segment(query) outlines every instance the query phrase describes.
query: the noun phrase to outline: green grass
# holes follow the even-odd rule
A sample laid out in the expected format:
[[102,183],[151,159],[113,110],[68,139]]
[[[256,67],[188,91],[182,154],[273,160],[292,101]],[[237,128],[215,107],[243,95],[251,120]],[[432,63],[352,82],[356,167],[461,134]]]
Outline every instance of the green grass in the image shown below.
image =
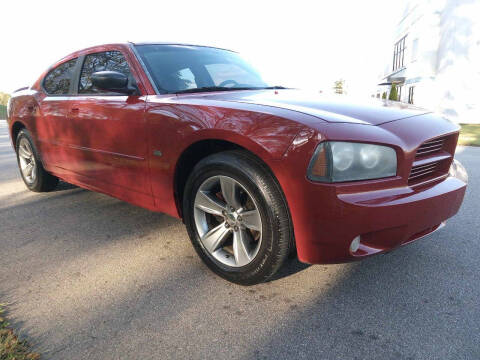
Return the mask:
[[6,110],[6,106],[2,105],[0,105],[0,120],[6,120],[7,115]]
[[480,146],[480,124],[460,124],[461,128],[459,140],[459,145],[476,146]]
[[26,341],[19,339],[15,334],[12,329],[8,328],[9,324],[3,315],[5,311],[3,304],[0,304],[0,360],[36,360],[40,359],[40,355],[37,353],[31,352],[29,346]]

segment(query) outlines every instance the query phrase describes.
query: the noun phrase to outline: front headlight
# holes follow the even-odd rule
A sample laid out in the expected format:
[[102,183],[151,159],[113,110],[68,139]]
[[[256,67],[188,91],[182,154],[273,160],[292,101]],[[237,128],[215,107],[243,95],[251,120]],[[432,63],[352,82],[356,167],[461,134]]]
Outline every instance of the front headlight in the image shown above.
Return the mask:
[[395,150],[391,147],[368,144],[334,141],[321,142],[317,147],[308,167],[307,177],[312,181],[331,182],[339,182],[383,178],[396,175],[397,167],[397,159]]

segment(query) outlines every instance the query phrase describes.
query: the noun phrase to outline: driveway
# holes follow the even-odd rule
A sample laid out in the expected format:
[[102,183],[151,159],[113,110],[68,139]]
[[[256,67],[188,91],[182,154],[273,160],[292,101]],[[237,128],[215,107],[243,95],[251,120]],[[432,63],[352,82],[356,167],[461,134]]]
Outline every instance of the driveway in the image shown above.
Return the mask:
[[200,262],[191,246],[181,221],[162,214],[150,212],[103,195],[62,183],[55,192],[40,194],[28,192],[20,179],[4,121],[0,121],[0,302],[10,302],[8,315],[15,329],[29,340],[45,359],[307,359],[480,359],[480,148],[462,148],[456,156],[467,166],[471,180],[463,207],[443,230],[392,253],[371,258],[359,263],[323,266],[307,266],[292,260],[279,276],[271,282],[251,287],[233,285],[215,276]]

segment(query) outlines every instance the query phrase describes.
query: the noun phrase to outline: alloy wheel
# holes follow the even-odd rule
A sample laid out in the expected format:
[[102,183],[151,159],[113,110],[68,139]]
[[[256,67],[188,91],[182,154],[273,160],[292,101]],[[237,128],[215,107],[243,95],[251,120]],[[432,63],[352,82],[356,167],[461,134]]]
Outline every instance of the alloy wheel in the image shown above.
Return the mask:
[[31,145],[27,139],[23,137],[20,141],[18,149],[18,154],[21,172],[25,180],[29,185],[35,182],[37,175],[37,169],[35,157],[32,149]]
[[203,246],[212,257],[223,264],[232,267],[243,267],[253,261],[259,250],[262,240],[262,221],[258,206],[249,192],[235,179],[225,176],[213,176],[204,181],[197,191],[194,204],[194,216],[196,228]]

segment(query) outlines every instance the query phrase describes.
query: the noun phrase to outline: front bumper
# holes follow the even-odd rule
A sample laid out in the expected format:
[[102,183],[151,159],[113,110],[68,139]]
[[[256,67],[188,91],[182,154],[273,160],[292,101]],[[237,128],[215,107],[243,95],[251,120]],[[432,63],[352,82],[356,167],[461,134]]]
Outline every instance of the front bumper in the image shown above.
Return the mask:
[[[320,196],[324,199],[328,198],[329,206],[322,207],[318,198],[310,197],[311,204],[307,205],[312,211],[311,217],[302,223],[303,236],[297,241],[298,254],[300,261],[308,263],[335,263],[353,261],[375,254],[388,251],[411,242],[436,230],[449,218],[456,214],[460,207],[463,200],[466,188],[466,183],[455,176],[449,176],[442,181],[424,188],[415,189],[404,187],[356,193],[338,193],[334,191]],[[360,235],[360,246],[352,252],[350,246],[353,239]]]

